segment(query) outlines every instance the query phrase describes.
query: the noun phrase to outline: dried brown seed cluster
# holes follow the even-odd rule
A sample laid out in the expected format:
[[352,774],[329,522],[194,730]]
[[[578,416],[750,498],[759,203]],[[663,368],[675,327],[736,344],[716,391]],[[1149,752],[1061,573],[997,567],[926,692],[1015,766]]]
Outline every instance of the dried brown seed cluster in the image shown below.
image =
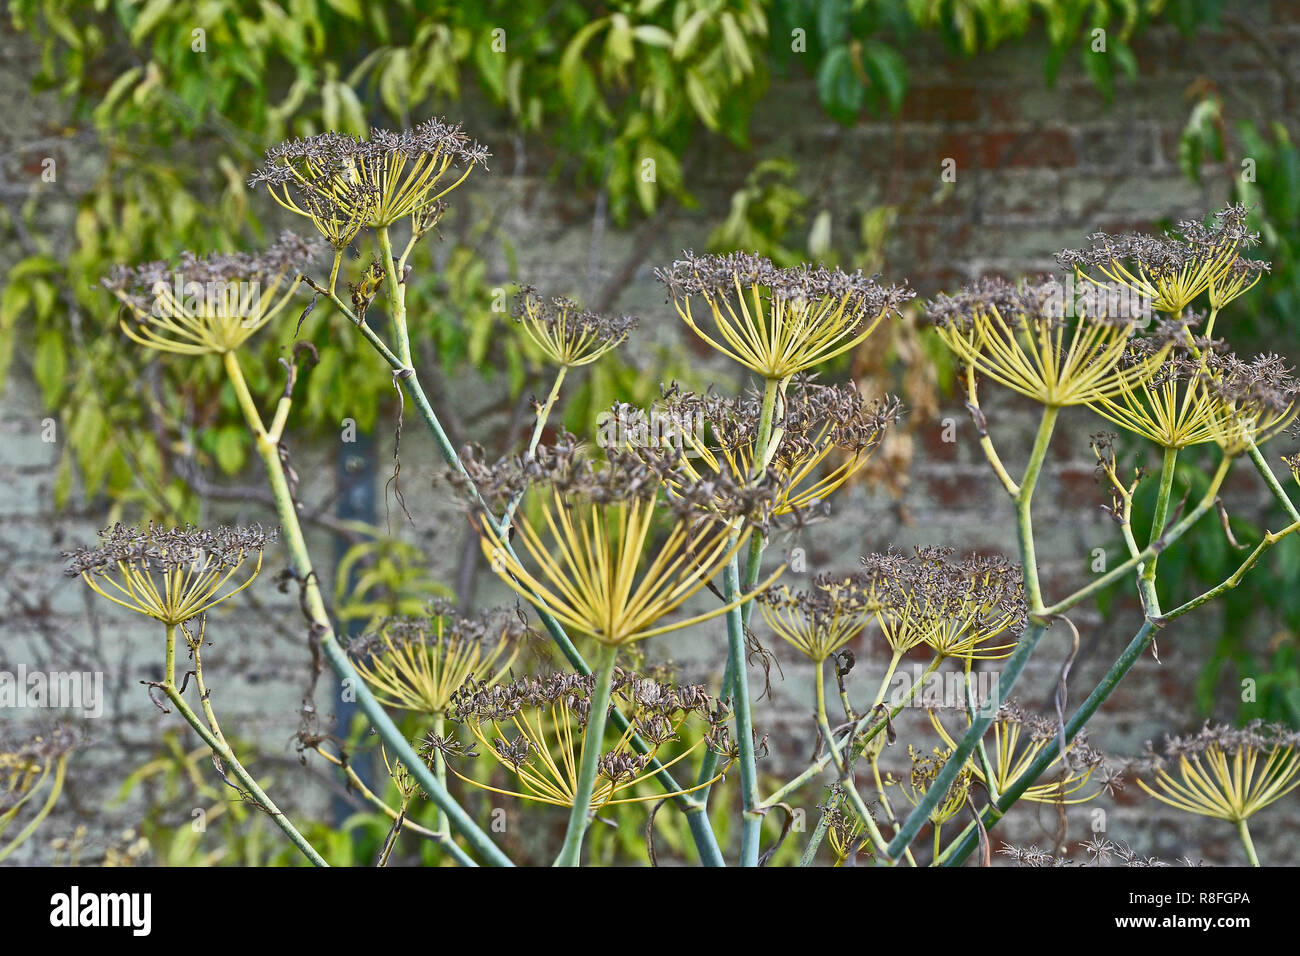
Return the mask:
[[[460,722],[504,722],[512,720],[527,708],[549,709],[561,703],[573,714],[580,726],[585,727],[590,713],[590,700],[594,686],[594,676],[558,672],[538,677],[528,677],[490,686],[480,681],[469,681],[454,694],[449,716]],[[692,713],[713,722],[720,710],[702,685],[677,685],[618,668],[613,677],[611,706],[623,707],[639,732],[644,728],[647,741],[662,736],[663,720],[677,724]]]
[[1257,355],[1253,360],[1246,361],[1229,352],[1206,355],[1206,366],[1210,372],[1209,387],[1213,394],[1238,411],[1283,414],[1292,408],[1300,396],[1300,382],[1284,358],[1274,353]]
[[1256,719],[1242,728],[1235,728],[1225,724],[1212,725],[1207,721],[1199,731],[1191,734],[1166,736],[1162,746],[1156,748],[1148,741],[1148,751],[1145,761],[1139,763],[1138,767],[1155,768],[1163,766],[1166,761],[1174,761],[1184,758],[1193,759],[1213,750],[1229,753],[1252,751],[1265,752],[1300,747],[1300,732],[1278,723],[1267,723]]
[[553,444],[539,446],[532,456],[513,455],[488,464],[479,448],[467,447],[461,456],[468,477],[450,469],[444,477],[474,504],[478,495],[491,506],[501,507],[531,488],[549,490],[571,503],[583,502],[599,505],[633,501],[650,502],[662,494],[663,508],[681,517],[694,517],[703,513],[728,518],[743,517],[762,524],[770,510],[778,482],[773,478],[743,484],[725,473],[697,479],[681,468],[682,454],[675,448],[630,451],[610,448],[598,459],[570,433],[562,432]]
[[852,579],[819,574],[814,580],[812,588],[802,591],[792,591],[784,586],[769,589],[758,596],[762,617],[773,631],[814,661],[823,661],[859,634],[882,608],[882,604],[875,596],[856,586]]
[[260,525],[241,527],[219,526],[207,529],[191,527],[165,529],[152,523],[143,529],[118,524],[98,532],[102,542],[99,546],[73,549],[62,554],[70,562],[64,573],[71,577],[92,574],[102,575],[116,572],[121,564],[144,571],[169,571],[200,566],[210,570],[238,568],[251,554],[260,554],[268,544],[276,541],[277,531],[265,531]]
[[[1116,858],[1123,866],[1135,868],[1161,868],[1169,865],[1155,857],[1141,857],[1124,843],[1098,837],[1094,838],[1080,845],[1088,854],[1092,866],[1105,866]],[[1019,847],[1004,843],[998,852],[1013,859],[1020,866],[1040,868],[1047,867],[1062,867],[1076,865],[1075,861],[1054,855],[1034,845]],[[1185,865],[1193,865],[1188,861],[1184,860]]]
[[[902,403],[895,395],[870,401],[850,385],[828,386],[817,384],[814,376],[798,375],[792,380],[778,412],[776,424],[782,431],[773,462],[801,460],[827,443],[848,452],[864,452],[879,443],[885,430],[902,417]],[[756,396],[728,397],[709,391],[704,393],[684,392],[675,384],[664,388],[665,410],[683,421],[701,420],[712,432],[714,443],[721,449],[734,452],[753,448],[760,425],[761,400]]]
[[994,313],[1016,331],[1034,330],[1038,332],[1065,327],[1076,307],[1090,323],[1121,327],[1127,326],[1143,318],[1134,298],[1108,286],[1084,290],[1076,303],[1067,302],[1067,287],[1054,277],[1014,283],[992,275],[968,284],[954,295],[940,294],[926,304],[926,313],[931,323],[938,327],[966,333],[976,329],[978,324]]
[[[1058,262],[1067,267],[1107,266],[1116,261],[1137,263],[1152,275],[1169,275],[1231,253],[1238,248],[1250,248],[1258,244],[1260,235],[1249,231],[1246,225],[1248,210],[1243,203],[1226,206],[1214,215],[1210,227],[1191,220],[1180,221],[1174,231],[1164,236],[1155,236],[1133,233],[1117,235],[1098,232],[1089,237],[1090,245],[1082,249],[1068,249],[1057,255]],[[1244,271],[1267,270],[1268,264],[1238,258],[1231,267]]]
[[323,174],[344,174],[357,169],[376,169],[395,157],[413,160],[423,157],[447,157],[459,165],[484,165],[490,154],[485,147],[473,141],[464,133],[460,124],[452,124],[434,117],[412,129],[395,132],[383,129],[372,129],[366,138],[331,131],[304,138],[297,138],[276,145],[267,150],[265,164],[250,178],[250,185],[278,185],[294,181],[296,172],[311,172],[314,178]]
[[1022,626],[1026,611],[1021,567],[1002,555],[970,555],[954,561],[952,548],[918,547],[911,556],[895,550],[864,556],[856,582],[887,609],[899,609],[921,603],[935,615],[960,615],[975,610],[978,622],[1010,615],[1017,630]]
[[528,633],[527,625],[514,608],[494,608],[472,615],[461,614],[448,600],[437,600],[430,603],[425,615],[416,617],[395,617],[384,619],[376,630],[357,636],[348,645],[349,654],[360,659],[389,651],[389,642],[399,648],[411,645],[424,645],[434,642],[465,644],[494,643],[503,638],[516,641]]
[[289,231],[283,231],[276,242],[260,253],[222,253],[200,256],[188,251],[182,252],[176,262],[156,261],[133,266],[116,265],[101,283],[145,313],[153,308],[159,284],[171,291],[179,277],[183,286],[195,283],[207,287],[238,282],[269,284],[276,277],[296,274],[304,269],[320,249],[316,244]]
[[915,295],[911,290],[897,286],[883,286],[859,270],[852,273],[824,266],[801,265],[787,268],[778,267],[770,259],[753,253],[735,252],[722,255],[697,255],[688,250],[668,267],[654,270],[656,277],[668,287],[673,295],[723,296],[738,293],[738,287],[767,289],[772,296],[789,300],[846,299],[849,308],[869,316],[896,309]]
[[[437,222],[437,205],[442,196],[461,183],[472,168],[485,165],[489,154],[456,126],[434,118],[411,130],[396,132],[373,128],[366,138],[331,132],[279,144],[268,151],[266,164],[254,174],[249,185],[264,185],[275,200],[290,211],[309,218],[330,242],[340,251],[363,226],[382,228],[410,215],[417,239]],[[446,184],[442,180],[453,166],[464,167],[464,172]]]

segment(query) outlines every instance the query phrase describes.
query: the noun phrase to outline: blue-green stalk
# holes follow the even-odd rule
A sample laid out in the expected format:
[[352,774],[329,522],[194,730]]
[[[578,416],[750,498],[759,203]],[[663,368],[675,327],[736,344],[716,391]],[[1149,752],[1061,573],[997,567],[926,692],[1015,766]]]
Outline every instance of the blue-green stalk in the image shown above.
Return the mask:
[[591,819],[591,800],[601,755],[604,735],[611,699],[613,677],[617,656],[617,645],[603,643],[600,647],[587,722],[583,735],[583,745],[571,811],[562,847],[554,866],[574,867],[579,865],[583,840]]

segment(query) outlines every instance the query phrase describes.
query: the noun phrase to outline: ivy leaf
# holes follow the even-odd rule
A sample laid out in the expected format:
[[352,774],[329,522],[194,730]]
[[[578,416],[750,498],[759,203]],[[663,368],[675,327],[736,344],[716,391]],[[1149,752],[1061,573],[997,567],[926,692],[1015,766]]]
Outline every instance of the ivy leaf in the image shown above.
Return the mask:
[[67,372],[67,357],[63,336],[55,329],[47,329],[37,337],[32,360],[33,375],[41,391],[43,403],[47,409],[56,408],[63,391]]
[[854,67],[852,56],[848,45],[840,45],[831,50],[819,65],[816,81],[820,99],[829,114],[840,123],[849,124],[856,118],[864,103],[866,90]]

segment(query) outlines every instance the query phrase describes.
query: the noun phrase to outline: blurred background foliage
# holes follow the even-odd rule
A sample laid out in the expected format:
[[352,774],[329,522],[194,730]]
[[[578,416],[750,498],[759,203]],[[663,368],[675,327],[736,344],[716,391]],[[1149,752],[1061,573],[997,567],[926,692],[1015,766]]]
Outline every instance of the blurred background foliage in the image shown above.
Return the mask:
[[[1042,82],[1050,86],[1071,58],[1106,98],[1138,69],[1130,42],[1152,23],[1218,29],[1225,0],[519,0],[467,4],[454,0],[10,0],[11,25],[41,50],[36,87],[59,99],[66,117],[30,154],[55,157],[58,180],[3,208],[13,263],[0,296],[0,385],[13,362],[25,362],[64,438],[56,502],[108,501],[118,515],[197,521],[205,500],[246,467],[251,451],[232,395],[216,361],[139,364],[98,281],[114,263],[173,257],[182,249],[233,250],[266,242],[285,224],[274,205],[245,185],[266,147],[331,128],[361,134],[371,125],[401,127],[443,112],[475,128],[509,132],[492,165],[519,163],[526,143],[529,166],[562,185],[567,201],[627,229],[653,223],[668,207],[695,208],[689,166],[701,152],[724,149],[738,173],[728,207],[707,234],[712,251],[747,248],[789,265],[811,257],[875,272],[897,210],[888,204],[862,209],[858,233],[832,245],[830,219],[796,162],[750,149],[749,121],[773,82],[811,80],[824,113],[840,124],[901,109],[912,81],[908,47],[936,38],[959,60],[1033,34],[1043,40]],[[495,290],[520,279],[515,238],[501,218],[511,199],[475,190],[461,195],[442,224],[442,242],[422,245],[412,282],[414,349],[446,379],[478,375],[499,391],[503,410],[549,387],[549,379],[490,308]],[[1228,193],[1250,204],[1273,272],[1235,307],[1234,341],[1265,345],[1300,308],[1300,155],[1282,123],[1239,110],[1207,83],[1191,101],[1179,159],[1193,180],[1220,166]],[[1252,674],[1261,686],[1239,715],[1300,721],[1300,609],[1284,585],[1300,577],[1300,549],[1290,540],[1219,606],[1219,652],[1199,678],[1199,703],[1208,713],[1222,684]],[[395,418],[394,392],[355,336],[337,335],[323,306],[307,316],[299,336],[320,346],[321,362],[304,380],[293,423],[297,436],[336,436],[346,418],[365,432]],[[337,580],[365,584],[337,595],[341,613],[361,624],[446,591],[420,574],[419,555],[363,525],[338,526],[353,541]],[[874,389],[901,389],[917,426],[930,419],[952,377],[912,310],[879,351],[843,359],[838,369]],[[637,361],[617,352],[574,383],[562,414],[573,429],[616,399],[646,403],[658,396],[658,379],[640,373],[647,362],[695,388],[689,363],[665,350]],[[1192,553],[1162,557],[1168,574],[1218,582],[1238,557],[1222,536],[1204,535]],[[283,337],[255,336],[245,370],[257,395],[278,389]],[[130,780],[201,786],[178,745]],[[882,454],[876,476],[897,492],[911,452],[904,430]],[[382,845],[387,821],[365,813],[354,821],[367,840],[348,842],[364,860]],[[615,841],[644,842],[641,825],[593,830],[593,853],[612,853]],[[72,206],[64,229],[43,223],[45,191],[58,188]],[[1272,513],[1233,517],[1239,541],[1277,523]],[[1245,639],[1260,620],[1277,629],[1262,660]],[[666,846],[687,845],[674,816],[661,813],[656,827]],[[176,836],[164,856],[187,861],[198,851]],[[523,430],[499,437],[494,453],[516,448]],[[1095,53],[1088,40],[1105,28],[1109,56]],[[609,288],[587,306],[609,307],[618,295]],[[240,847],[250,859],[279,847]],[[68,185],[72,168],[90,177]],[[652,159],[655,177],[637,174]]]
[[[444,110],[526,138],[545,155],[549,175],[591,203],[605,203],[616,225],[653,213],[663,202],[694,203],[683,169],[693,142],[714,140],[744,151],[751,113],[773,77],[812,76],[826,113],[847,124],[864,111],[898,110],[910,82],[903,50],[921,34],[938,34],[958,57],[988,50],[1040,27],[1049,42],[1043,77],[1050,83],[1068,51],[1076,48],[1097,85],[1110,89],[1113,70],[1133,71],[1127,38],[1146,24],[1165,17],[1188,29],[1214,20],[1220,4],[1206,0],[629,0],[597,5],[567,0],[363,4],[360,0],[11,0],[12,23],[41,47],[38,88],[57,91],[73,118],[62,131],[65,163],[86,145],[105,158],[93,181],[76,190],[75,221],[66,233],[52,233],[39,222],[40,192],[9,216],[23,251],[0,298],[0,375],[8,369],[18,336],[30,337],[31,372],[68,438],[56,495],[62,505],[76,486],[175,521],[195,518],[194,473],[237,474],[248,460],[246,437],[215,362],[184,368],[154,362],[137,389],[98,280],[114,263],[173,257],[180,249],[229,250],[264,241],[277,230],[273,207],[245,186],[267,145],[330,128],[362,134],[370,125],[404,126]],[[453,210],[429,268],[417,268],[417,350],[435,356],[447,375],[471,365],[487,376],[502,369],[512,396],[538,384],[514,337],[490,334],[500,317],[488,309],[490,252],[513,264],[512,240],[489,209]],[[810,254],[836,259],[827,243],[829,210],[812,209],[789,162],[751,158],[752,171],[712,239],[714,248],[755,248],[788,263]],[[356,338],[333,337],[323,310],[307,319],[301,335],[326,349],[299,405],[297,427],[332,433],[347,416],[368,431],[392,397],[358,356]],[[654,386],[624,369],[603,368],[568,406],[574,418],[615,399],[648,400]],[[271,389],[280,342],[263,335],[259,360],[250,362],[254,389]],[[1107,28],[1110,56],[1097,56],[1083,39],[1095,27]],[[883,238],[879,227],[845,261],[859,265]],[[636,175],[645,160],[654,160],[654,179]],[[863,220],[884,227],[888,209]],[[177,434],[166,422],[187,422]]]

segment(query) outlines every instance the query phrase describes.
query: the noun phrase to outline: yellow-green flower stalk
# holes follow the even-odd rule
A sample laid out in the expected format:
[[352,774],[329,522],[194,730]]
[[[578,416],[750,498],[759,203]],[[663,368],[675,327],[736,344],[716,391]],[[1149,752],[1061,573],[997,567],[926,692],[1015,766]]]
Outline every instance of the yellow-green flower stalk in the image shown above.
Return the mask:
[[1280,726],[1254,722],[1240,730],[1223,725],[1212,727],[1207,723],[1198,733],[1182,737],[1168,737],[1161,752],[1151,754],[1148,771],[1138,779],[1139,786],[1154,798],[1185,812],[1220,819],[1235,825],[1252,866],[1260,865],[1247,827],[1247,820],[1300,785],[1300,734]]
[[[1001,385],[1052,408],[1081,405],[1121,394],[1149,380],[1171,346],[1157,345],[1135,360],[1129,348],[1139,317],[1128,308],[1116,308],[1113,315],[1100,306],[1100,301],[1067,303],[1061,283],[1051,280],[1037,284],[1012,285],[998,279],[985,279],[952,296],[938,296],[928,311],[942,341],[962,362]],[[1079,313],[1071,318],[1069,306]]]
[[804,266],[782,269],[757,254],[735,253],[723,256],[696,256],[688,252],[668,268],[655,271],[658,278],[668,286],[680,318],[708,345],[770,381],[783,381],[854,348],[868,337],[885,317],[912,296],[908,289],[882,286],[860,272],[849,274],[836,269]]
[[103,282],[129,313],[120,320],[121,329],[134,341],[153,350],[186,355],[224,355],[238,349],[249,337],[280,314],[293,297],[301,280],[300,271],[312,257],[312,245],[288,231],[273,245],[258,255],[242,253],[212,255],[200,258],[186,251],[174,266],[159,261],[131,268],[118,266]]
[[173,627],[199,616],[248,587],[260,572],[264,547],[275,540],[275,532],[266,533],[259,527],[236,528],[221,526],[200,531],[191,527],[164,529],[151,524],[144,530],[118,525],[100,532],[102,545],[65,552],[70,561],[66,574],[81,577],[94,591],[114,603]]
[[436,118],[399,133],[375,128],[364,138],[331,132],[279,144],[267,152],[265,165],[252,177],[251,185],[263,185],[282,207],[310,219],[328,239],[336,233],[336,221],[352,224],[359,221],[378,230],[433,207],[442,197],[461,184],[475,167],[485,165],[489,154],[483,147],[471,141],[458,126]]

